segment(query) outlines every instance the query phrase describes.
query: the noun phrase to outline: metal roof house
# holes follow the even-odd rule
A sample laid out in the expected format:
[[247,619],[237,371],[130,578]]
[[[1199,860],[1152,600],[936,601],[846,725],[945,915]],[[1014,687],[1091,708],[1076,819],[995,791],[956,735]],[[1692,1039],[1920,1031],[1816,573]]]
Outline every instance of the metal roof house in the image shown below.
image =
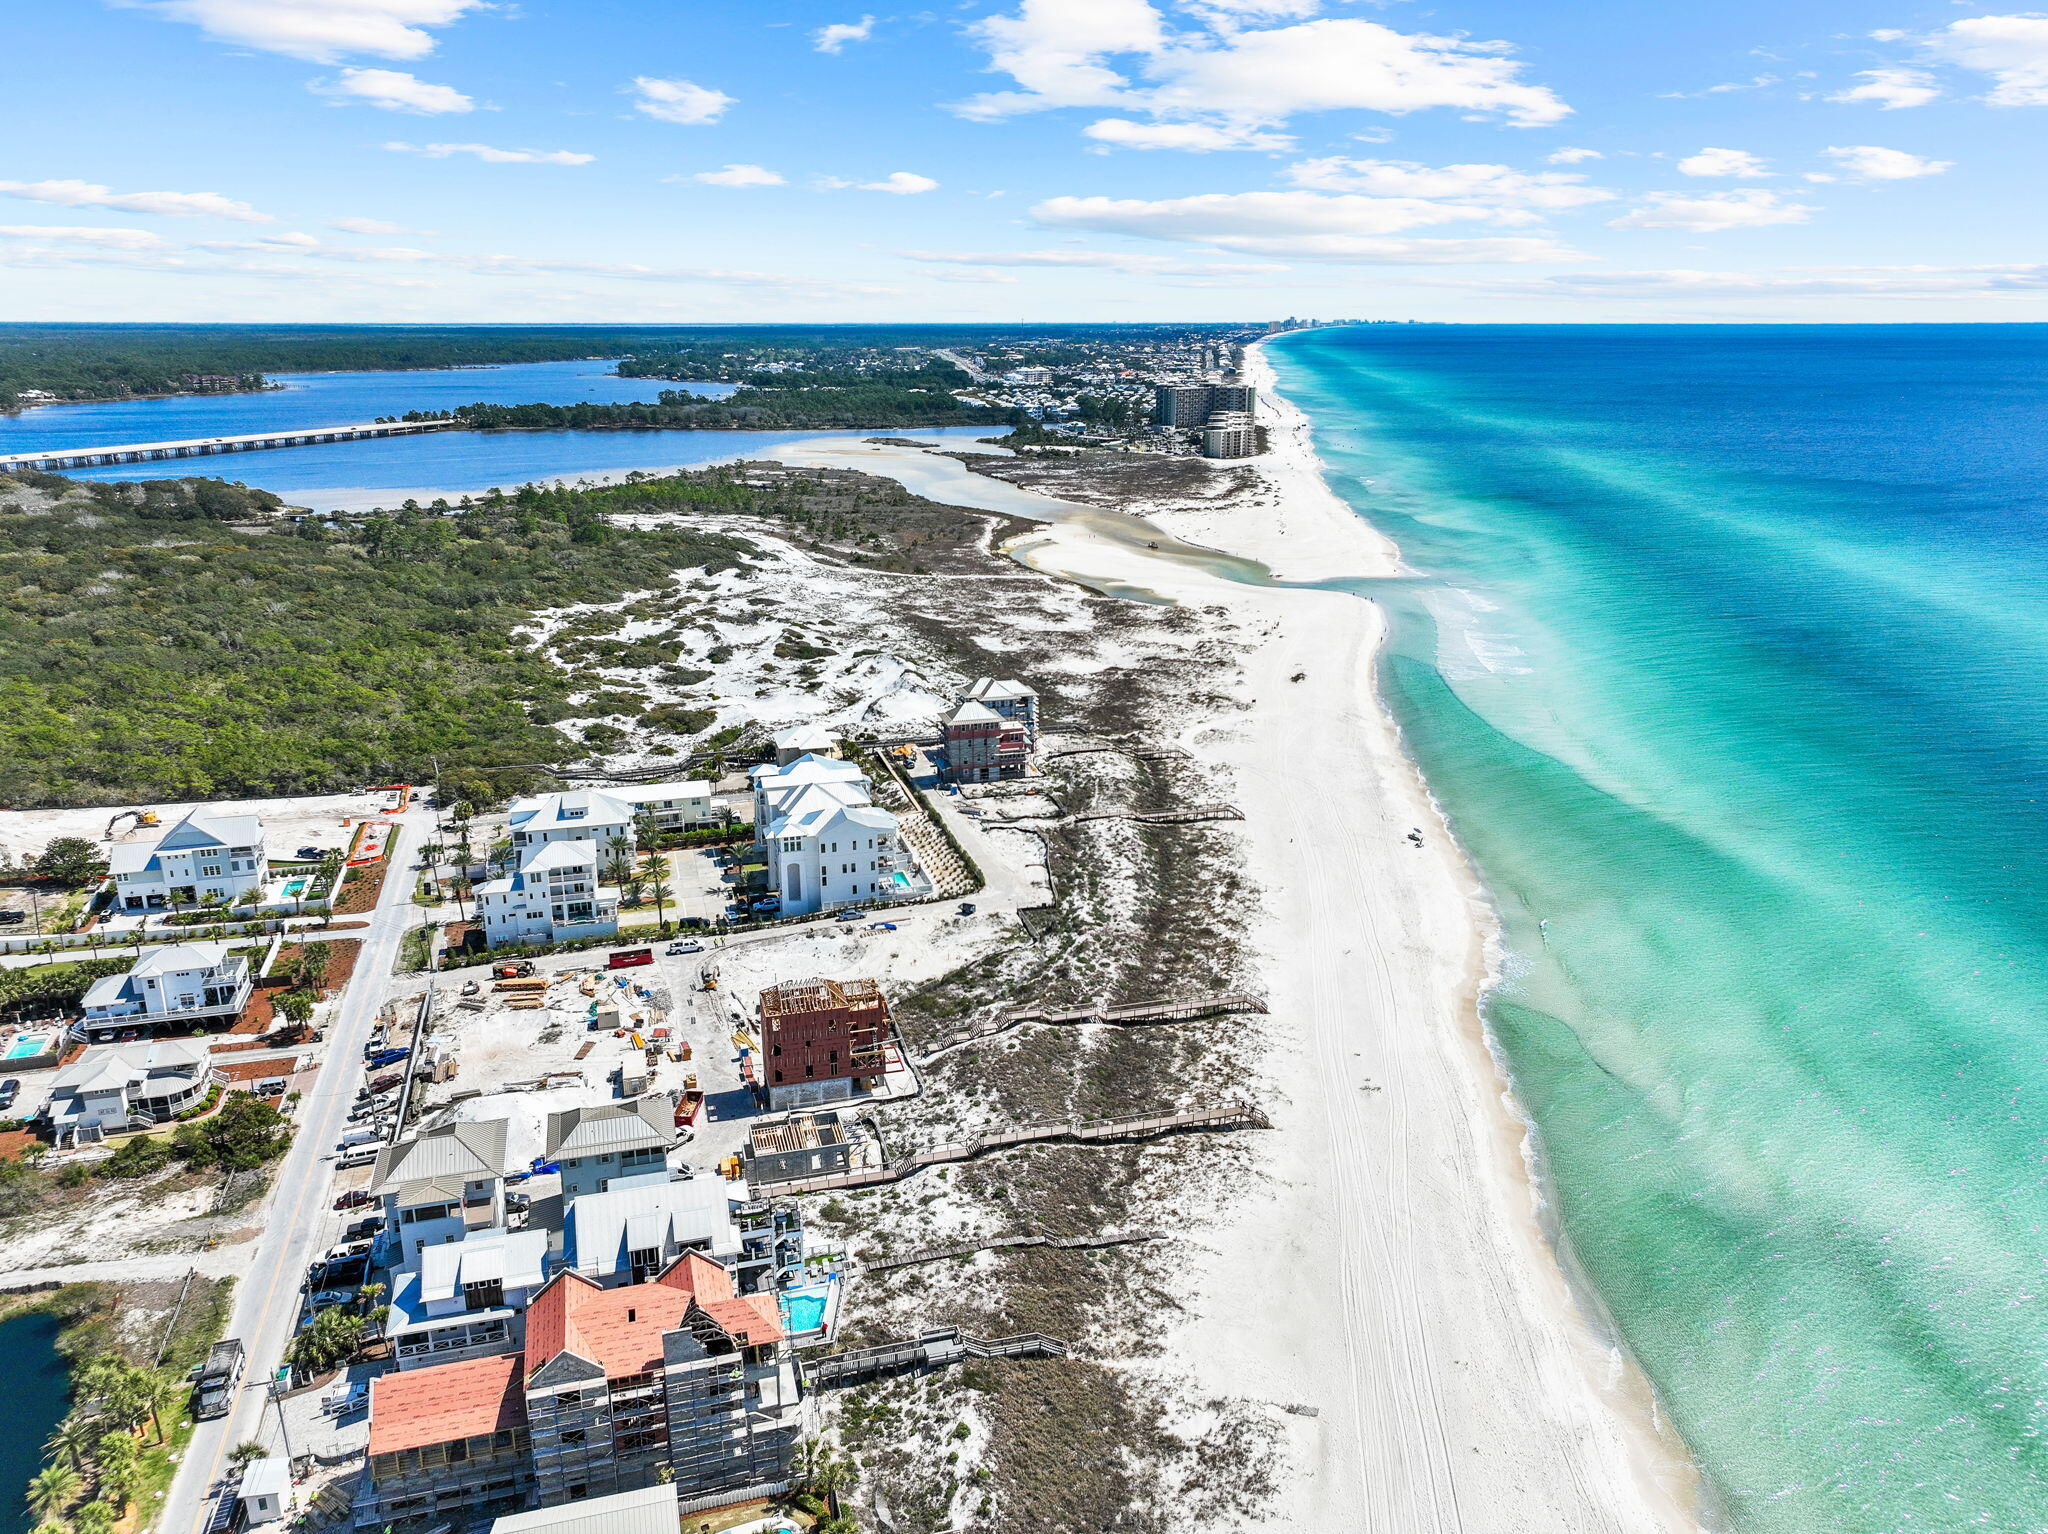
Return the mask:
[[207,1045],[194,1041],[169,1040],[91,1048],[54,1078],[44,1114],[60,1143],[99,1140],[106,1132],[148,1128],[203,1104],[209,1090],[220,1080]]
[[189,1028],[234,1018],[247,1006],[254,985],[248,959],[221,942],[167,945],[145,952],[125,974],[99,977],[86,991],[82,1000],[83,1022],[95,1036],[110,1035],[117,1028],[174,1024]]

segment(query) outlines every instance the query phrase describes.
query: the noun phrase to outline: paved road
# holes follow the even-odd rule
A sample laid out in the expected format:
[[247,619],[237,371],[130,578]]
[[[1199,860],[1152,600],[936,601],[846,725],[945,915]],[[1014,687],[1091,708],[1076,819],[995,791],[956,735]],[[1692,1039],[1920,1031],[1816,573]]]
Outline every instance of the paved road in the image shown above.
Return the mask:
[[326,1246],[331,1223],[331,1158],[363,1076],[362,1051],[377,1013],[396,988],[392,975],[404,932],[420,918],[413,902],[412,861],[433,817],[417,809],[400,818],[378,907],[371,918],[357,966],[327,1032],[327,1056],[311,1091],[300,1102],[294,1144],[280,1168],[260,1239],[239,1281],[228,1335],[242,1340],[249,1353],[242,1389],[228,1416],[197,1424],[167,1498],[159,1526],[160,1534],[191,1534],[204,1527],[211,1492],[226,1469],[231,1447],[250,1439],[275,1440],[276,1419],[266,1420],[266,1390],[301,1314],[301,1280],[309,1262]]

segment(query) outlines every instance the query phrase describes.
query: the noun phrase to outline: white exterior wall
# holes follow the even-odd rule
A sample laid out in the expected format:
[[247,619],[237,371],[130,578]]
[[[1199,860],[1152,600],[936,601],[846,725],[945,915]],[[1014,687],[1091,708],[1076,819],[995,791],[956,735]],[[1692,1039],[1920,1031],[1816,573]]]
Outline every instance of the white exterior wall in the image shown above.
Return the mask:
[[895,889],[889,864],[901,855],[900,836],[895,832],[862,827],[841,816],[832,818],[817,834],[791,835],[770,840],[767,845],[769,880],[781,897],[784,914],[804,914],[867,901],[891,898]]

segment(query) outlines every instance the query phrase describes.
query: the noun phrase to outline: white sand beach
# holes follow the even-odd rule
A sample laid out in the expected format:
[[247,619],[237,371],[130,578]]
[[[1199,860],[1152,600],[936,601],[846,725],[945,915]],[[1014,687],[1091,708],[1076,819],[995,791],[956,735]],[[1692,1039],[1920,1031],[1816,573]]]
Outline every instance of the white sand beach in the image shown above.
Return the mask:
[[[1207,717],[1179,742],[1234,778],[1256,878],[1266,893],[1258,944],[1276,1039],[1264,1080],[1246,1084],[1271,1114],[1260,1187],[1189,1234],[1183,1323],[1154,1367],[1220,1397],[1256,1397],[1286,1408],[1293,1472],[1260,1529],[1439,1534],[1676,1534],[1693,1528],[1694,1473],[1681,1443],[1658,1426],[1648,1386],[1578,1304],[1543,1233],[1526,1132],[1478,1019],[1492,924],[1483,896],[1374,694],[1373,669],[1384,623],[1378,606],[1350,594],[1249,584],[1179,540],[1259,561],[1284,579],[1401,575],[1397,551],[1325,486],[1303,415],[1274,393],[1272,372],[1253,349],[1272,450],[1256,464],[1263,488],[1226,508],[1148,509],[1144,519],[1061,503],[1046,526],[1006,545],[1028,565],[1100,588],[1228,607],[1265,636],[1248,661],[1244,712]],[[887,474],[934,498],[1046,516],[1053,502],[912,450],[814,443],[776,457]]]

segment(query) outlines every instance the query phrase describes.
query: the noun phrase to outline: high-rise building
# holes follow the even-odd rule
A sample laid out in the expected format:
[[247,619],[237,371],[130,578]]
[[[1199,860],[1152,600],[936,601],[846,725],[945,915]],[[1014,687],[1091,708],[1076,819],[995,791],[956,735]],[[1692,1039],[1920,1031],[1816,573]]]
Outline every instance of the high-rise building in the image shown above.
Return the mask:
[[1201,428],[1219,410],[1242,412],[1248,415],[1256,411],[1256,389],[1247,385],[1202,383],[1190,385],[1159,385],[1155,392],[1155,420],[1159,425],[1182,428]]
[[1214,459],[1233,459],[1255,456],[1259,453],[1258,430],[1249,412],[1218,410],[1209,419],[1202,433],[1202,456]]

